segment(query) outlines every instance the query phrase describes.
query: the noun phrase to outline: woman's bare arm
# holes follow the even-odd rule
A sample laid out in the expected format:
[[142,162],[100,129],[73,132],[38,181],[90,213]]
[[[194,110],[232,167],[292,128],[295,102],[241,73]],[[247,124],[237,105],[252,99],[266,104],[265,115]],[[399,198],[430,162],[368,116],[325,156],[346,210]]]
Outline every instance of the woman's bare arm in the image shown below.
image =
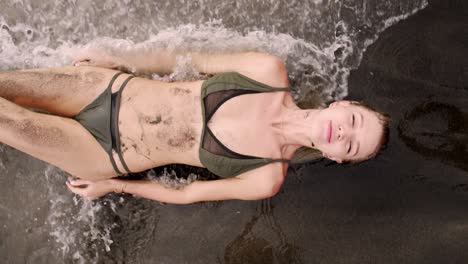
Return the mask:
[[138,48],[122,50],[115,50],[93,47],[95,48],[86,48],[74,58],[77,65],[87,65],[111,68],[122,67],[128,68],[141,73],[152,73],[167,74],[173,71],[177,63],[178,58],[186,57],[190,59],[192,64],[199,72],[207,74],[212,74],[224,72],[238,72],[258,81],[274,87],[289,87],[287,72],[284,63],[277,57],[269,54],[257,52],[249,52],[225,54],[217,54],[177,51],[170,51],[160,48]]
[[255,200],[267,198],[276,194],[280,188],[284,179],[281,173],[277,169],[276,173],[270,174],[247,173],[235,178],[210,181],[197,181],[190,184],[181,189],[176,189],[168,188],[154,181],[134,181],[111,179],[93,182],[82,180],[77,180],[67,184],[71,191],[88,199],[96,199],[110,192],[127,193],[144,198],[162,202],[178,204],[188,204],[203,201],[228,200],[232,199],[247,200]]
[[255,200],[267,198],[273,196],[278,191],[281,184],[276,185],[269,183],[265,183],[261,185],[256,184],[244,179],[234,178],[211,181],[196,181],[181,189],[174,189],[165,187],[156,182],[148,181],[126,181],[118,180],[112,183],[116,188],[115,191],[119,192],[122,191],[140,197],[162,202],[178,204],[188,204],[203,201],[230,200],[230,199],[249,200]]

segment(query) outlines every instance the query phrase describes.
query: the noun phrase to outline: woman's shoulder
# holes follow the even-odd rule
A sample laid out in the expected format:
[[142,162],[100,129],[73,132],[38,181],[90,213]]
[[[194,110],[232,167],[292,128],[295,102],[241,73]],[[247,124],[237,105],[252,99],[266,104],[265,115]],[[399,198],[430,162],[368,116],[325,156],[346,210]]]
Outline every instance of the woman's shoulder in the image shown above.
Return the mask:
[[237,67],[234,71],[222,73],[215,75],[215,79],[219,80],[240,79],[249,82],[259,83],[272,88],[285,88],[289,87],[289,80],[287,70],[284,62],[279,57],[264,53],[251,52],[243,55],[241,66]]
[[289,81],[287,69],[285,64],[283,60],[276,56],[270,54],[260,53],[252,53],[251,67],[247,68],[245,72],[240,72],[248,77],[272,87],[277,88],[289,87]]
[[257,186],[264,189],[269,192],[273,195],[277,193],[282,185],[286,176],[288,167],[288,162],[274,162],[244,173],[236,177],[248,180],[252,185]]

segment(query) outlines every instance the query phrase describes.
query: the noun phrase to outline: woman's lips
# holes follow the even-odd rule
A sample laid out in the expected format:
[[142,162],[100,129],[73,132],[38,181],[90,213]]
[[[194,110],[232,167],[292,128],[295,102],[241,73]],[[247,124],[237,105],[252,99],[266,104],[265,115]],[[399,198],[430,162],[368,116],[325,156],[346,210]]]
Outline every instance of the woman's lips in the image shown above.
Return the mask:
[[328,143],[331,143],[332,133],[332,123],[330,119],[328,127]]

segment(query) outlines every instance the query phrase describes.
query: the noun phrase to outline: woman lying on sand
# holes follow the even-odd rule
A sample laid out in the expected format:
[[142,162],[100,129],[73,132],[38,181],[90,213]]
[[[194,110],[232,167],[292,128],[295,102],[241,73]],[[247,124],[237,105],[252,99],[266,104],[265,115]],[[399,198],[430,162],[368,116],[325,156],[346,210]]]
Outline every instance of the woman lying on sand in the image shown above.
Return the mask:
[[[200,72],[214,76],[205,81],[165,82],[138,77],[112,69],[118,67],[132,68],[139,72],[170,73],[179,54],[153,50],[147,53],[111,55],[104,50],[83,51],[73,67],[16,71],[0,73],[0,141],[28,154],[59,167],[79,179],[66,183],[70,190],[89,199],[96,199],[110,192],[127,193],[162,202],[183,204],[204,201],[232,199],[250,200],[271,197],[277,193],[285,178],[289,162],[299,148],[305,146],[321,152],[324,157],[339,162],[358,162],[374,157],[385,142],[388,120],[386,116],[356,102],[338,101],[323,109],[299,109],[290,95],[287,71],[282,61],[274,56],[262,53],[210,54],[188,53],[195,68]],[[142,171],[172,163],[204,167],[223,179],[212,181],[196,181],[182,189],[169,189],[154,181],[133,181],[112,179],[119,175]]]

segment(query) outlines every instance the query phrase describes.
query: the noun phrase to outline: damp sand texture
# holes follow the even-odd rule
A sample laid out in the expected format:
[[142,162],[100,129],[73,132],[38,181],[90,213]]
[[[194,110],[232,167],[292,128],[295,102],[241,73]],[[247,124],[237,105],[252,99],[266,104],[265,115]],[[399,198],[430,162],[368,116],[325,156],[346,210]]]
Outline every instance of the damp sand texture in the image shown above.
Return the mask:
[[[284,187],[277,196],[267,200],[213,202],[182,206],[162,204],[125,195],[110,195],[96,202],[85,202],[65,189],[66,173],[4,145],[0,146],[0,253],[4,263],[335,263],[465,263],[468,258],[468,178],[466,154],[466,126],[455,121],[468,117],[468,49],[468,5],[463,1],[417,1],[413,0],[375,1],[366,0],[332,1],[321,0],[305,1],[219,1],[211,0],[189,1],[149,0],[121,1],[61,1],[3,0],[0,4],[0,69],[7,70],[69,65],[71,59],[67,54],[92,40],[107,45],[131,46],[138,42],[143,47],[161,46],[214,52],[263,51],[277,55],[286,61],[295,99],[303,105],[318,105],[337,99],[348,98],[364,101],[392,114],[391,139],[387,148],[377,159],[354,166],[332,165],[327,161],[290,168]],[[207,175],[206,171],[183,166],[168,166],[134,176],[155,179],[176,186]],[[173,76],[152,76],[158,79],[176,80],[198,77],[182,60]],[[166,120],[152,117],[146,121],[159,125]],[[176,178],[190,175],[188,181]]]

